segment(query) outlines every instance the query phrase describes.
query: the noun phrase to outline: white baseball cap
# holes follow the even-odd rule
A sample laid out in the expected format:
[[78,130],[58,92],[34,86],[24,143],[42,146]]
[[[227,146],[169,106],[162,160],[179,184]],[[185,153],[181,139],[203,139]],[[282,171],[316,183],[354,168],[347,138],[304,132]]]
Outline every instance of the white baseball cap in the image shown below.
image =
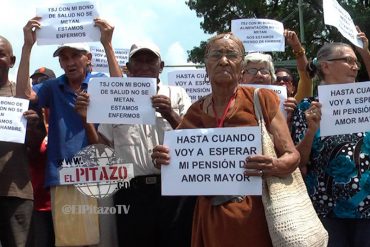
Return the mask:
[[59,56],[62,51],[67,48],[69,48],[74,49],[79,51],[88,53],[90,52],[90,48],[88,44],[86,43],[67,43],[58,47],[53,54],[53,57],[55,57]]
[[136,52],[143,50],[147,50],[152,52],[161,59],[160,52],[160,50],[158,46],[153,43],[149,42],[136,42],[138,43],[134,43],[131,47],[129,55],[130,59]]

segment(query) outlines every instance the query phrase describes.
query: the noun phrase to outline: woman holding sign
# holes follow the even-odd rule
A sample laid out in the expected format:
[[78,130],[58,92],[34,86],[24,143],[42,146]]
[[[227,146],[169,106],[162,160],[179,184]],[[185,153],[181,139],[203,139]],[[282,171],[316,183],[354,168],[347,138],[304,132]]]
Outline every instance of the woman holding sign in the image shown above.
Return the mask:
[[[292,136],[301,155],[301,169],[306,175],[305,180],[313,204],[318,215],[329,234],[329,246],[370,246],[370,194],[370,132],[339,135],[320,137],[321,104],[311,97],[302,101],[298,106],[294,115],[294,119]],[[355,81],[360,65],[352,47],[343,43],[330,43],[324,45],[318,52],[317,57],[309,65],[307,69],[311,76],[318,75],[322,85],[329,85],[346,83]],[[364,49],[360,53],[364,60],[365,58],[362,54],[369,55],[367,38],[362,33],[360,37],[364,42]]]
[[[178,127],[178,129],[254,126],[258,125],[254,110],[253,98],[254,88],[250,87],[239,86],[243,60],[245,50],[242,42],[231,33],[224,33],[211,38],[207,44],[205,54],[206,71],[209,77],[212,88],[212,93],[200,99],[191,106]],[[215,197],[198,197],[193,219],[192,246],[253,246],[271,246],[271,242],[262,205],[261,196]],[[250,157],[246,157],[246,176],[275,176],[284,177],[296,168],[299,161],[299,155],[292,142],[284,116],[279,110],[279,99],[272,91],[262,88],[259,92],[259,98],[262,105],[262,111],[269,131],[273,135],[278,158],[274,159],[264,155],[257,155]],[[158,145],[153,151],[152,158],[155,166],[168,165],[170,160],[168,147]]]

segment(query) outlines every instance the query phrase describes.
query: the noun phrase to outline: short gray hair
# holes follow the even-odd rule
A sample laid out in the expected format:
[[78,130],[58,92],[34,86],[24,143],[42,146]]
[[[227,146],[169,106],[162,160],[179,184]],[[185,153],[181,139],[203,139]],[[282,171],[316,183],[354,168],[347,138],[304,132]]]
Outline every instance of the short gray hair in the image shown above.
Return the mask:
[[271,55],[267,54],[259,53],[250,53],[246,55],[243,62],[243,69],[245,69],[245,68],[249,62],[259,63],[263,63],[267,64],[268,69],[270,72],[271,77],[273,81],[272,82],[273,84],[276,80],[276,78],[274,64],[273,64]]

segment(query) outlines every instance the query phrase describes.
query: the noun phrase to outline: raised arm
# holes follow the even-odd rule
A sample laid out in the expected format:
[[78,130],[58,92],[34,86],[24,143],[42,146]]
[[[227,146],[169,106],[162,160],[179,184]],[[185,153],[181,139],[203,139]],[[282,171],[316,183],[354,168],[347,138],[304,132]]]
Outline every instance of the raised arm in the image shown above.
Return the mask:
[[297,64],[297,68],[299,75],[299,81],[297,91],[295,97],[298,102],[300,102],[303,98],[312,96],[312,88],[313,86],[312,81],[306,72],[305,68],[308,63],[307,56],[306,58],[305,50],[301,44],[297,35],[294,31],[286,30],[285,29],[284,34],[284,35],[289,46],[291,47],[296,58]]
[[16,93],[16,97],[23,98],[31,100],[36,100],[38,95],[32,90],[29,79],[30,73],[29,71],[31,51],[34,44],[36,40],[36,30],[40,28],[41,25],[39,21],[42,18],[38,17],[35,17],[30,20],[26,24],[23,29],[24,37],[24,43],[22,49],[21,57],[19,66],[17,74]]
[[358,32],[358,37],[362,40],[364,45],[363,48],[355,47],[362,58],[364,64],[366,68],[368,75],[369,79],[370,77],[370,58],[369,43],[368,38],[367,38],[365,33],[363,31],[362,33],[360,29],[357,25],[356,27]]
[[109,72],[111,77],[121,77],[123,76],[122,71],[120,68],[114,53],[114,50],[112,44],[112,39],[114,28],[114,26],[112,26],[106,21],[102,19],[98,18],[97,18],[93,21],[95,21],[95,25],[99,27],[101,32],[101,42],[104,48],[107,58],[109,68]]

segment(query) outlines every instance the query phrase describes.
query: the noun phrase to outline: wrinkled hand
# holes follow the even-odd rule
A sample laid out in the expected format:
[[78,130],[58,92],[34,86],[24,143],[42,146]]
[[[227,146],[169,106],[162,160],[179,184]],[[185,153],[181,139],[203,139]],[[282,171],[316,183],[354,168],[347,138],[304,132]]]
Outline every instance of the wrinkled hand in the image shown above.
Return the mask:
[[28,128],[29,127],[33,127],[37,125],[41,120],[39,116],[36,111],[32,110],[28,110],[24,112],[23,115],[27,121]]
[[247,176],[251,176],[270,177],[268,176],[284,177],[291,173],[292,172],[291,167],[292,166],[288,165],[277,158],[275,158],[265,155],[257,155],[253,156],[250,156],[245,159],[246,163],[244,166],[245,170],[244,174]]
[[286,101],[284,103],[284,108],[287,114],[287,119],[288,127],[290,124],[292,119],[293,113],[297,106],[297,102],[295,98],[293,97],[288,97]]
[[294,31],[289,30],[285,29],[287,30],[284,30],[284,35],[286,39],[287,44],[294,50],[299,49],[300,49],[301,45],[301,44],[297,35]]
[[166,146],[162,145],[157,145],[153,150],[153,152],[151,156],[152,160],[152,162],[157,169],[161,169],[161,166],[164,165],[169,165],[170,161],[170,154],[169,156],[170,151],[169,150]]
[[312,100],[310,108],[305,111],[305,115],[308,127],[310,129],[314,132],[315,132],[319,129],[320,125],[321,115],[321,105],[319,102],[313,101]]
[[114,29],[114,26],[110,25],[107,21],[104,20],[99,18],[94,18],[95,26],[96,26],[100,29],[101,35],[101,36],[100,40],[103,45],[111,43]]
[[170,98],[164,95],[155,95],[151,97],[152,103],[153,108],[163,116],[163,117],[168,116],[170,115],[172,111],[171,102]]
[[41,17],[35,17],[31,19],[30,19],[24,27],[23,29],[24,37],[24,44],[29,46],[33,46],[36,41],[36,30],[41,28],[41,23],[39,22],[41,19]]
[[75,108],[76,112],[86,121],[87,112],[87,108],[89,104],[89,94],[82,90],[80,90],[76,92],[77,98],[76,96]]
[[357,25],[356,28],[358,32],[357,36],[362,40],[363,44],[363,48],[358,47],[356,46],[357,51],[361,53],[362,52],[369,52],[369,41],[364,32],[363,33]]

